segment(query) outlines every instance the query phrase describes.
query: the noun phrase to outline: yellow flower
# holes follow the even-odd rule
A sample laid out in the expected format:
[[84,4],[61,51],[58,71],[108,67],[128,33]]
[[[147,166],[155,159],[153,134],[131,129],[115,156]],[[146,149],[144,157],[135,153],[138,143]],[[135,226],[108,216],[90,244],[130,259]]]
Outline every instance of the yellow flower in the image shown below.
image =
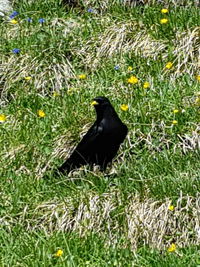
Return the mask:
[[132,76],[126,81],[130,84],[137,84],[139,80],[138,79],[136,76]]
[[173,120],[172,123],[174,125],[178,124],[178,121],[177,120]]
[[55,254],[55,257],[61,257],[63,254],[63,250],[59,249]]
[[78,78],[83,80],[84,79],[88,78],[87,77],[85,74],[82,74],[78,75]]
[[173,63],[171,62],[167,62],[167,64],[165,66],[166,69],[171,69],[173,65]]
[[56,97],[60,95],[59,93],[54,91],[53,93],[53,97]]
[[133,67],[129,66],[128,69],[128,71],[132,71],[133,69]]
[[171,211],[175,210],[174,209],[174,206],[172,205],[171,205],[167,208]]
[[178,109],[174,109],[173,112],[175,114],[179,112],[179,110]]
[[196,78],[197,81],[200,81],[200,75],[197,75]]
[[164,18],[160,20],[161,25],[162,24],[164,24],[168,23],[168,19]]
[[2,123],[6,121],[6,116],[4,114],[0,114],[0,123]]
[[161,8],[161,13],[164,14],[168,13],[170,11],[168,9],[164,8],[162,10]]
[[37,113],[40,118],[42,118],[46,116],[45,112],[42,110],[38,110]]
[[23,78],[27,81],[31,80],[32,77],[31,76],[27,76]]
[[71,88],[70,87],[67,91],[67,94],[71,96],[71,94],[72,96],[75,91],[75,89]]
[[19,22],[17,20],[13,19],[9,21],[11,22],[9,23],[13,24],[17,24]]
[[123,103],[120,107],[122,111],[127,111],[129,107],[127,106],[129,105],[124,104]]
[[200,103],[200,96],[198,96],[195,100],[195,104],[199,105]]
[[173,242],[167,250],[169,252],[174,252],[176,250],[176,246]]
[[150,83],[146,81],[145,83],[144,81],[143,87],[144,89],[148,89],[150,87]]

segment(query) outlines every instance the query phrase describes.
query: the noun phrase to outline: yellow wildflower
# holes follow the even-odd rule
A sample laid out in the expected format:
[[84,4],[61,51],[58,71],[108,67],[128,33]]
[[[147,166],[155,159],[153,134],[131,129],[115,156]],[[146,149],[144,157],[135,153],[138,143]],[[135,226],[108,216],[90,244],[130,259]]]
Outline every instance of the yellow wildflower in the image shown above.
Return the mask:
[[167,250],[169,252],[174,252],[176,250],[176,246],[173,242]]
[[68,96],[69,95],[73,95],[73,94],[75,91],[75,89],[71,88],[70,87],[67,91]]
[[179,112],[179,110],[178,109],[174,109],[173,112],[175,114]]
[[32,77],[31,76],[27,76],[23,78],[27,81],[31,80]]
[[178,121],[177,120],[173,120],[172,123],[174,125],[178,124]]
[[0,123],[2,123],[6,121],[6,116],[4,114],[0,114]]
[[122,111],[127,111],[129,107],[127,106],[129,105],[124,104],[123,103],[120,107]]
[[164,14],[168,13],[170,11],[168,9],[164,8],[162,10],[161,8],[161,13]]
[[160,20],[161,25],[162,24],[164,24],[168,23],[168,19],[164,18]]
[[60,95],[58,92],[54,91],[53,93],[53,97],[56,97]]
[[9,23],[13,24],[17,24],[19,22],[17,20],[13,19],[9,21],[11,22]]
[[55,254],[55,257],[61,257],[63,254],[63,250],[59,249]]
[[133,69],[133,67],[129,66],[128,69],[128,71],[132,71]]
[[85,74],[82,74],[78,75],[78,78],[83,80],[84,79],[88,78],[87,77]]
[[200,75],[197,75],[196,78],[197,81],[200,81]]
[[174,206],[172,205],[171,205],[167,208],[171,211],[175,210],[174,209]]
[[171,69],[173,65],[173,63],[171,62],[167,62],[167,64],[165,66],[166,69]]
[[37,113],[40,118],[42,118],[46,116],[45,112],[42,110],[38,110]]
[[138,79],[136,76],[132,76],[126,81],[130,84],[137,84],[139,80]]
[[199,105],[200,103],[200,96],[197,96],[195,100],[195,104]]
[[150,83],[146,81],[145,83],[144,81],[143,87],[144,89],[148,89],[150,87]]

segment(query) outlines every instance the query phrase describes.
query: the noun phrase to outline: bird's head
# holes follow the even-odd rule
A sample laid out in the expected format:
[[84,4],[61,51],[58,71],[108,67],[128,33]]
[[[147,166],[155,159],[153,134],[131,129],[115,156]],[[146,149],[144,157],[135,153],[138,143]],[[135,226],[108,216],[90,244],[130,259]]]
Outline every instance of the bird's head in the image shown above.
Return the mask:
[[97,120],[101,120],[105,115],[106,113],[110,113],[110,115],[112,111],[110,111],[114,109],[113,108],[108,98],[107,98],[103,96],[99,96],[99,97],[94,98],[92,103],[91,104],[93,107],[94,105],[97,115]]
[[103,96],[99,96],[99,97],[94,98],[91,104],[91,105],[95,107],[96,111],[97,110],[101,109],[108,105],[110,105],[110,101],[108,100],[109,99]]

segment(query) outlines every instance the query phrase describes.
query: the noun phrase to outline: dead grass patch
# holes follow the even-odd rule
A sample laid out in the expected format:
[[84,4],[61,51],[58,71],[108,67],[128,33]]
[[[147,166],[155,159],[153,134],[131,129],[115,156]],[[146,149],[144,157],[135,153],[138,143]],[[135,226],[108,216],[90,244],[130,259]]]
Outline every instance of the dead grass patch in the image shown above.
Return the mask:
[[197,244],[200,240],[199,232],[200,230],[200,199],[198,195],[196,197],[186,196],[180,196],[174,205],[174,210],[170,210],[169,207],[172,203],[170,199],[167,199],[162,202],[151,199],[144,199],[142,202],[137,195],[131,195],[126,206],[123,207],[121,196],[119,192],[114,190],[100,196],[90,192],[75,200],[73,197],[68,197],[61,202],[55,199],[51,201],[43,203],[37,206],[33,213],[33,217],[28,224],[28,230],[42,229],[48,232],[59,231],[73,231],[77,232],[82,236],[86,235],[90,232],[97,233],[103,236],[105,235],[115,243],[120,234],[127,238],[127,241],[131,242],[133,248],[136,249],[139,245],[143,244],[160,249],[167,247],[174,241],[178,247],[188,246],[192,244]]

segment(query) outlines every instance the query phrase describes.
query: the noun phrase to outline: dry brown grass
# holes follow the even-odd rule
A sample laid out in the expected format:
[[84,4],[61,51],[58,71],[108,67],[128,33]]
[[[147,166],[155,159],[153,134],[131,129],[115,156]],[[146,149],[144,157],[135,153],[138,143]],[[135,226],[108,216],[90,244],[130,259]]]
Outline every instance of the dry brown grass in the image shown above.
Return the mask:
[[[61,62],[49,63],[47,59],[39,60],[41,59],[33,58],[28,55],[20,55],[16,59],[16,55],[11,55],[13,56],[3,58],[0,68],[1,99],[1,101],[6,101],[11,98],[11,99],[15,99],[17,92],[13,89],[18,82],[22,82],[21,89],[27,91],[32,90],[31,84],[35,90],[44,95],[54,91],[59,91],[63,88],[70,88],[69,81],[71,78],[75,78],[75,72],[73,67],[70,62],[67,58],[63,58]],[[31,75],[32,79],[27,82],[24,78]],[[37,79],[34,78],[37,77]]]
[[[85,63],[91,68],[95,68],[100,65],[103,58],[110,58],[117,55],[123,55],[128,53],[132,53],[143,58],[156,60],[160,56],[165,63],[167,61],[168,55],[167,42],[162,40],[157,40],[153,39],[144,26],[133,21],[131,22],[118,22],[106,28],[105,32],[101,33],[98,38],[95,37],[85,44],[78,53],[85,56]],[[197,27],[183,32],[177,32],[174,41],[174,48],[172,53],[174,58],[174,66],[173,73],[171,76],[172,79],[186,73],[193,76],[198,73],[200,61],[200,28]],[[162,73],[166,74],[167,70]],[[141,29],[138,31],[138,27]]]
[[175,67],[175,71],[173,75],[178,76],[182,74],[186,74],[186,73],[192,76],[193,76],[198,73],[200,66],[200,27],[197,27],[193,29],[188,29],[187,31],[183,32],[178,32],[176,33],[176,37],[174,41],[174,48],[173,52]]
[[[127,205],[124,207],[120,192],[113,190],[100,196],[90,192],[75,199],[71,197],[66,198],[62,201],[55,199],[51,201],[40,204],[36,208],[32,213],[32,219],[24,221],[27,225],[27,230],[31,230],[42,229],[50,234],[56,231],[71,231],[78,232],[80,236],[84,236],[92,232],[100,235],[109,237],[110,242],[117,242],[116,238],[120,236],[124,236],[126,241],[131,243],[134,250],[138,245],[145,244],[160,249],[168,247],[170,243],[175,242],[178,247],[182,247],[194,244],[198,244],[200,240],[200,199],[199,194],[195,197],[181,195],[176,202],[174,210],[169,210],[169,206],[173,204],[169,198],[162,202],[147,198],[141,201],[138,195],[130,195]],[[123,224],[120,222],[123,217]]]
[[[82,47],[81,52],[82,55],[85,55],[86,59],[85,60],[86,64],[92,68],[94,68],[100,64],[103,58],[110,58],[115,55],[119,54],[123,55],[123,54],[131,52],[142,57],[156,59],[161,53],[163,58],[167,58],[166,46],[166,42],[162,41],[158,41],[153,39],[143,25],[140,25],[136,22],[132,21],[130,22],[119,22],[112,25],[106,28],[105,32],[101,33],[98,38],[91,39],[86,45]],[[138,31],[138,27],[140,27],[140,31]],[[96,49],[93,48],[96,47]]]

